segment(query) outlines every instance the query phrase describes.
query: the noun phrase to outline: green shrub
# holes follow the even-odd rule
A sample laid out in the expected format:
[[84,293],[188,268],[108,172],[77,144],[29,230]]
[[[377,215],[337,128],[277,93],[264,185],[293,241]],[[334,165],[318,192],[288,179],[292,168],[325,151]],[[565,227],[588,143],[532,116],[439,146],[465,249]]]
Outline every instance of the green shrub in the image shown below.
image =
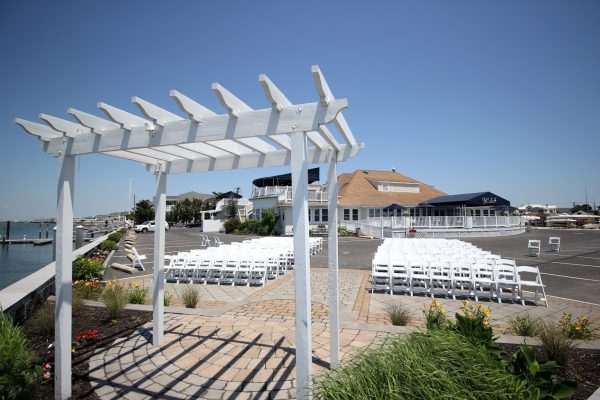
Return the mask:
[[392,325],[397,326],[403,326],[407,325],[410,319],[410,314],[408,310],[401,305],[397,305],[389,304],[384,309],[384,313],[388,318],[392,324]]
[[172,304],[173,296],[169,291],[165,291],[164,293],[163,302],[164,306],[169,306]]
[[559,365],[563,366],[566,365],[573,355],[575,348],[573,341],[565,336],[561,329],[552,324],[542,324],[538,336],[541,342],[541,347],[548,360],[554,361]]
[[540,329],[541,323],[539,319],[534,319],[528,314],[520,316],[516,316],[515,318],[508,319],[509,328],[508,332],[520,336],[532,337],[537,336]]
[[425,316],[426,320],[426,326],[428,330],[433,329],[440,329],[447,328],[450,323],[446,317],[446,311],[439,301],[440,300],[433,300],[431,304],[424,308],[423,312]]
[[234,232],[239,226],[240,225],[240,221],[236,218],[233,218],[226,220],[223,225],[223,228],[226,234],[230,234]]
[[192,285],[185,285],[182,290],[181,295],[182,300],[186,308],[195,308],[197,303],[199,299],[199,292],[198,288]]
[[127,228],[122,228],[117,231],[122,236],[123,236],[128,233],[126,232],[128,231]]
[[129,299],[129,294],[127,289],[117,281],[108,281],[107,285],[102,293],[101,298],[106,306],[108,312],[111,319],[115,319],[119,318],[122,314],[123,310]]
[[73,295],[76,295],[83,299],[97,299],[101,291],[100,281],[97,279],[92,280],[87,280],[81,281],[77,280],[73,282]]
[[578,317],[575,321],[572,321],[572,314],[568,313],[563,313],[563,315],[559,321],[558,320],[557,326],[563,333],[568,339],[590,340],[594,338],[594,333],[589,323],[589,316],[582,316]]
[[0,399],[22,399],[31,398],[37,386],[42,381],[43,367],[35,365],[37,360],[34,354],[27,349],[27,342],[21,328],[13,324],[11,318],[3,312],[0,307]]
[[138,283],[132,286],[130,282],[128,293],[128,300],[130,304],[146,304],[148,296],[149,289],[143,286]]
[[543,364],[538,364],[534,351],[526,345],[519,348],[513,355],[508,365],[509,371],[516,375],[521,377],[527,381],[532,399],[566,399],[571,397],[575,392],[576,384],[568,381],[560,382],[556,379],[556,374],[558,367],[554,361],[550,361]]
[[468,301],[464,299],[463,304],[455,315],[456,321],[454,325],[454,330],[468,339],[475,345],[482,345],[491,353],[499,356],[501,349],[494,344],[496,339],[493,335],[493,331],[489,323],[489,317],[492,309],[484,307],[481,303],[476,306],[470,305]]
[[72,265],[73,269],[72,275],[74,280],[90,280],[97,279],[101,278],[104,271],[104,267],[100,262],[84,256],[79,256],[74,260]]
[[54,333],[55,329],[55,304],[47,301],[40,306],[36,312],[32,317],[32,323],[37,331],[43,336],[47,337],[51,337]]
[[119,243],[122,238],[123,236],[124,235],[119,232],[114,232],[109,235],[107,240],[114,241],[112,242]]
[[359,354],[350,362],[315,379],[316,383],[313,389],[314,399],[485,399],[497,399],[516,400],[529,398],[526,382],[507,371],[503,363],[480,346],[475,346],[466,338],[448,329],[437,329],[421,333],[413,334],[407,337],[391,337],[378,348],[366,350]]
[[101,242],[99,246],[100,249],[103,250],[113,251],[118,249],[118,245],[117,242],[110,240],[106,240],[102,242]]

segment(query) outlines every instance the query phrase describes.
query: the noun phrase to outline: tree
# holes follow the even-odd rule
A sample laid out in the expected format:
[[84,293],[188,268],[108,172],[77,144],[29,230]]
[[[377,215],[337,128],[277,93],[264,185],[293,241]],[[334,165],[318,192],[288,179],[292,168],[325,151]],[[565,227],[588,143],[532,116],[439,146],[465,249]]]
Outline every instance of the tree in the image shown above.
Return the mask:
[[140,224],[147,221],[154,219],[155,213],[153,203],[148,200],[142,200],[135,204],[134,213],[134,220],[136,224]]
[[590,214],[593,210],[593,209],[590,205],[586,204],[582,204],[584,205],[575,205],[570,211],[572,214],[580,211],[588,213],[589,212]]
[[237,218],[238,210],[238,206],[237,208],[238,203],[236,199],[229,199],[226,203],[225,210],[224,208],[225,216],[228,219],[234,218]]

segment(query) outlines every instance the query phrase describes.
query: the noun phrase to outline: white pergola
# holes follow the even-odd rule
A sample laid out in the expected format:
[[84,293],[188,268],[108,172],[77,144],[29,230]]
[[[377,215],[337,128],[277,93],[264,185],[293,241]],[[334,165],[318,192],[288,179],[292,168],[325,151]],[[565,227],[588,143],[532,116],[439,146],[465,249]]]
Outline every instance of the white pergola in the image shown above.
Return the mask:
[[[174,89],[170,93],[185,117],[166,110],[140,98],[133,96],[132,101],[140,110],[142,117],[101,102],[97,106],[107,115],[108,120],[70,107],[66,112],[75,118],[75,122],[44,114],[39,115],[46,125],[17,118],[13,121],[38,139],[46,153],[58,159],[56,286],[55,369],[56,398],[66,399],[71,396],[72,276],[73,196],[75,158],[80,155],[100,153],[143,163],[156,176],[155,213],[153,313],[153,345],[159,346],[163,343],[164,323],[164,271],[166,182],[168,174],[292,165],[292,177],[295,271],[295,304],[297,399],[308,397],[312,355],[311,333],[310,270],[308,239],[308,164],[328,163],[329,205],[329,269],[331,366],[338,366],[339,358],[338,261],[337,234],[337,191],[336,164],[356,155],[364,146],[356,141],[341,111],[348,106],[347,100],[335,98],[318,66],[312,66],[312,74],[320,101],[293,105],[266,75],[260,75],[259,80],[271,107],[254,110],[218,83],[213,83],[212,89],[227,112],[219,115]],[[332,122],[338,130],[340,141],[326,126]]]

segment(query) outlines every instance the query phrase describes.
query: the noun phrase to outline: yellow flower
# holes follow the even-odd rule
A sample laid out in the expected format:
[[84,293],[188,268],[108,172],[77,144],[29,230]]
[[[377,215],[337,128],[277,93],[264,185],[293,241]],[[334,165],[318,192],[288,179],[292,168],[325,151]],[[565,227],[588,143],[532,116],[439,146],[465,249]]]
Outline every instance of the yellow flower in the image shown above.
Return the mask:
[[489,325],[489,321],[488,320],[484,320],[483,322],[483,326],[486,327]]
[[489,317],[489,316],[491,312],[492,311],[488,308],[483,310],[483,314],[487,317]]
[[469,306],[469,310],[472,310],[470,311],[474,310],[474,306],[470,305],[472,306]]
[[446,313],[446,311],[442,306],[440,309],[440,312],[442,315]]
[[482,309],[483,305],[482,304],[478,304],[477,308],[480,309]]
[[140,288],[140,284],[138,283],[136,283],[135,286],[135,288]]

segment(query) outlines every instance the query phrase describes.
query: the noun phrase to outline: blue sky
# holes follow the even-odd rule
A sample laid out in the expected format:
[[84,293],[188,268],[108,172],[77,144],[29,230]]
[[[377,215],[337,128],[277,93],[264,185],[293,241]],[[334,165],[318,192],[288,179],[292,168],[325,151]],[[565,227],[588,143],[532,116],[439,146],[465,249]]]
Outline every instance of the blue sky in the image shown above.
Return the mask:
[[[257,79],[265,72],[293,102],[303,103],[317,100],[309,66],[319,64],[337,98],[348,98],[350,106],[344,113],[357,139],[367,146],[358,156],[339,166],[339,171],[391,168],[452,194],[490,190],[518,205],[527,202],[567,205],[584,202],[586,186],[589,202],[600,204],[600,29],[600,3],[596,1],[391,1],[387,2],[317,1],[290,2],[278,1],[56,1],[1,1],[0,6],[0,134],[3,140],[0,149],[0,220],[55,216],[57,161],[44,154],[34,138],[12,123],[15,116],[37,121],[40,112],[69,119],[65,109],[73,107],[102,116],[95,103],[102,101],[137,114],[130,97],[138,96],[177,113],[177,106],[169,97],[169,89],[176,89],[219,113],[225,112],[210,89],[212,82],[219,82],[255,109],[269,106]],[[153,196],[154,178],[138,163],[105,156],[80,156],[76,169],[75,216],[83,216],[127,209],[130,176],[137,200]],[[248,195],[253,178],[287,172],[285,167],[169,176],[167,193],[227,191],[239,186]]]

